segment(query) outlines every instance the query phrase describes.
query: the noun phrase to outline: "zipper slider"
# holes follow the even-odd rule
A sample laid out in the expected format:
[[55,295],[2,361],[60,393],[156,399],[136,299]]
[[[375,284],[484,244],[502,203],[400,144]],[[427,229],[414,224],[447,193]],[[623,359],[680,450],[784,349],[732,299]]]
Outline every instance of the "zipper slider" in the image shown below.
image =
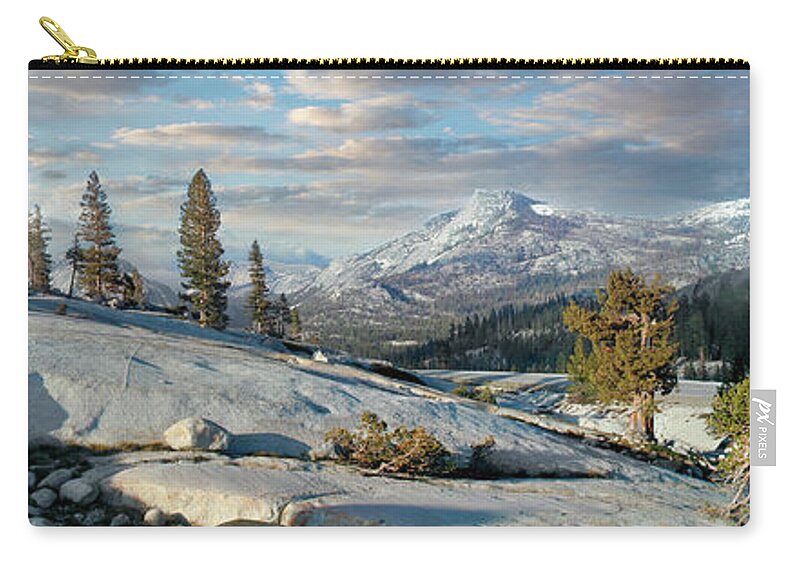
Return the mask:
[[[44,61],[52,61],[58,63],[69,63],[98,64],[99,62],[96,53],[93,49],[76,45],[67,34],[55,21],[48,17],[41,17],[38,22],[47,32],[64,50],[63,55],[56,55],[46,56],[41,59]],[[85,53],[82,57],[81,52]]]

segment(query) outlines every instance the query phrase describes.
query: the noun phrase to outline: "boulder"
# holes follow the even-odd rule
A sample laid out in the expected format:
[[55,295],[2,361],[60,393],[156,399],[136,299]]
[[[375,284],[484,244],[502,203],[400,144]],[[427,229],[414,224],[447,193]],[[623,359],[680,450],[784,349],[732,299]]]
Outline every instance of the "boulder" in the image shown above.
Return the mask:
[[60,496],[63,501],[67,501],[79,505],[88,505],[95,501],[99,495],[99,489],[94,483],[81,479],[73,479],[63,484],[60,489]]
[[197,450],[222,451],[227,450],[231,436],[225,428],[207,419],[199,417],[191,417],[180,421],[169,427],[164,433],[164,443],[174,450]]
[[74,473],[71,469],[61,468],[52,472],[41,481],[38,486],[40,488],[44,488],[46,487],[58,491],[64,483],[65,483],[74,477]]
[[114,527],[123,526],[131,526],[131,521],[129,517],[125,513],[120,513],[113,517],[110,522],[110,526]]
[[106,517],[105,513],[102,509],[98,508],[94,508],[86,514],[81,523],[84,526],[98,526],[102,525],[105,521]]
[[337,445],[330,441],[326,441],[308,452],[309,459],[313,461],[328,460],[336,460],[342,457]]
[[166,523],[166,517],[164,513],[161,509],[157,508],[151,508],[144,514],[143,521],[145,525],[150,526],[164,526]]
[[42,488],[33,493],[30,498],[35,504],[37,506],[42,509],[48,509],[56,501],[57,497],[56,493],[52,490],[48,488]]

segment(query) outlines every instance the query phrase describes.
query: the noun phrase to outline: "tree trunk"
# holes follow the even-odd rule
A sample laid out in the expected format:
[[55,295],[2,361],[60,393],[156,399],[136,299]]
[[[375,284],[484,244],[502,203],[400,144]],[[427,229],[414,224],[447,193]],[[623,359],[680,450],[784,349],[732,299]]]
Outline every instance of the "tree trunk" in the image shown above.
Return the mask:
[[654,441],[654,418],[653,409],[654,397],[653,393],[646,392],[641,394],[635,394],[633,397],[633,409],[630,414],[628,421],[628,427],[626,435],[628,438],[637,441]]
[[74,264],[72,267],[69,286],[68,297],[70,300],[73,296],[75,279],[76,273],[76,268]]

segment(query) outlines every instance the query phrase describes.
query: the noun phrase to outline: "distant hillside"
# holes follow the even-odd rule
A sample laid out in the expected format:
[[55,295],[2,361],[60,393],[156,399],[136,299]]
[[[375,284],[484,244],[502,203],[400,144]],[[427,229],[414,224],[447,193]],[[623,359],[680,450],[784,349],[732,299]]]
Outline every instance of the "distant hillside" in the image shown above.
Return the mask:
[[629,266],[648,275],[659,273],[680,288],[712,274],[749,266],[749,198],[710,205],[681,216],[661,220],[630,218],[551,207],[517,192],[477,190],[465,208],[433,217],[425,226],[360,255],[334,261],[293,297],[299,302],[308,326],[321,334],[322,339],[341,348],[370,336],[376,342],[392,340],[418,340],[444,332],[436,328],[436,321],[456,319],[505,304],[541,303],[558,295],[569,295],[601,285],[611,269]]
[[[446,369],[542,372],[564,372],[567,360],[573,349],[575,336],[563,326],[562,311],[572,300],[589,305],[594,303],[592,294],[586,292],[582,295],[569,297],[559,296],[542,304],[509,305],[450,324],[448,333],[417,344],[408,345],[385,343],[376,354],[407,368],[439,368]],[[740,377],[749,367],[749,272],[745,269],[716,274],[678,291],[679,309],[676,315],[675,339],[680,343],[680,355],[690,360],[704,359],[726,362],[726,374]]]

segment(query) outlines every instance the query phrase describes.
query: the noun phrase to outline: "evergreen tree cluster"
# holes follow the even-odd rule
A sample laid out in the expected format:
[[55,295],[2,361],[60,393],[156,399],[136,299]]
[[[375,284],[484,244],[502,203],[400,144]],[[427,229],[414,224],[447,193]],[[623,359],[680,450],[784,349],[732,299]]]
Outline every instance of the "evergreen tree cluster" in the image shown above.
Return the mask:
[[290,307],[287,297],[283,293],[274,301],[269,300],[269,289],[267,285],[263,254],[257,240],[254,240],[251,246],[249,257],[249,275],[251,288],[246,301],[246,307],[250,312],[253,332],[280,338],[288,338],[299,340],[302,335],[302,328],[298,307]]
[[420,345],[398,350],[386,355],[399,365],[414,368],[440,368],[453,369],[534,371],[549,372],[565,370],[567,358],[575,337],[563,325],[562,312],[571,299],[565,296],[558,296],[542,304],[507,305],[491,310],[483,316],[475,314],[450,325],[448,335],[444,338],[430,340]]
[[[224,249],[218,235],[221,227],[221,217],[210,182],[204,171],[199,169],[188,186],[187,197],[180,210],[180,248],[177,255],[184,290],[180,297],[191,305],[186,310],[201,326],[222,329],[227,326],[227,293],[230,283],[227,279],[230,263],[222,259]],[[71,245],[65,253],[71,272],[68,296],[72,297],[76,285],[91,299],[102,302],[113,301],[116,306],[143,307],[147,305],[144,277],[135,269],[128,273],[121,272],[119,266],[120,250],[111,223],[112,210],[96,172],[91,171],[81,200],[78,227]],[[274,302],[269,301],[263,257],[259,244],[254,240],[250,254],[250,277],[252,290],[246,302],[252,317],[252,329],[259,333],[300,339],[302,333],[299,311],[289,305],[288,299],[283,294]],[[30,289],[49,292],[50,286],[51,257],[47,251],[50,230],[44,222],[39,207],[35,206],[28,218],[28,268]]]
[[[676,324],[676,338],[680,344],[680,355],[693,362],[683,375],[700,379],[731,381],[741,380],[749,371],[750,359],[750,301],[749,269],[727,272],[703,279],[693,286],[685,289],[678,295],[680,307],[675,316]],[[723,361],[723,366],[718,370],[709,370],[704,363],[708,361]]]

